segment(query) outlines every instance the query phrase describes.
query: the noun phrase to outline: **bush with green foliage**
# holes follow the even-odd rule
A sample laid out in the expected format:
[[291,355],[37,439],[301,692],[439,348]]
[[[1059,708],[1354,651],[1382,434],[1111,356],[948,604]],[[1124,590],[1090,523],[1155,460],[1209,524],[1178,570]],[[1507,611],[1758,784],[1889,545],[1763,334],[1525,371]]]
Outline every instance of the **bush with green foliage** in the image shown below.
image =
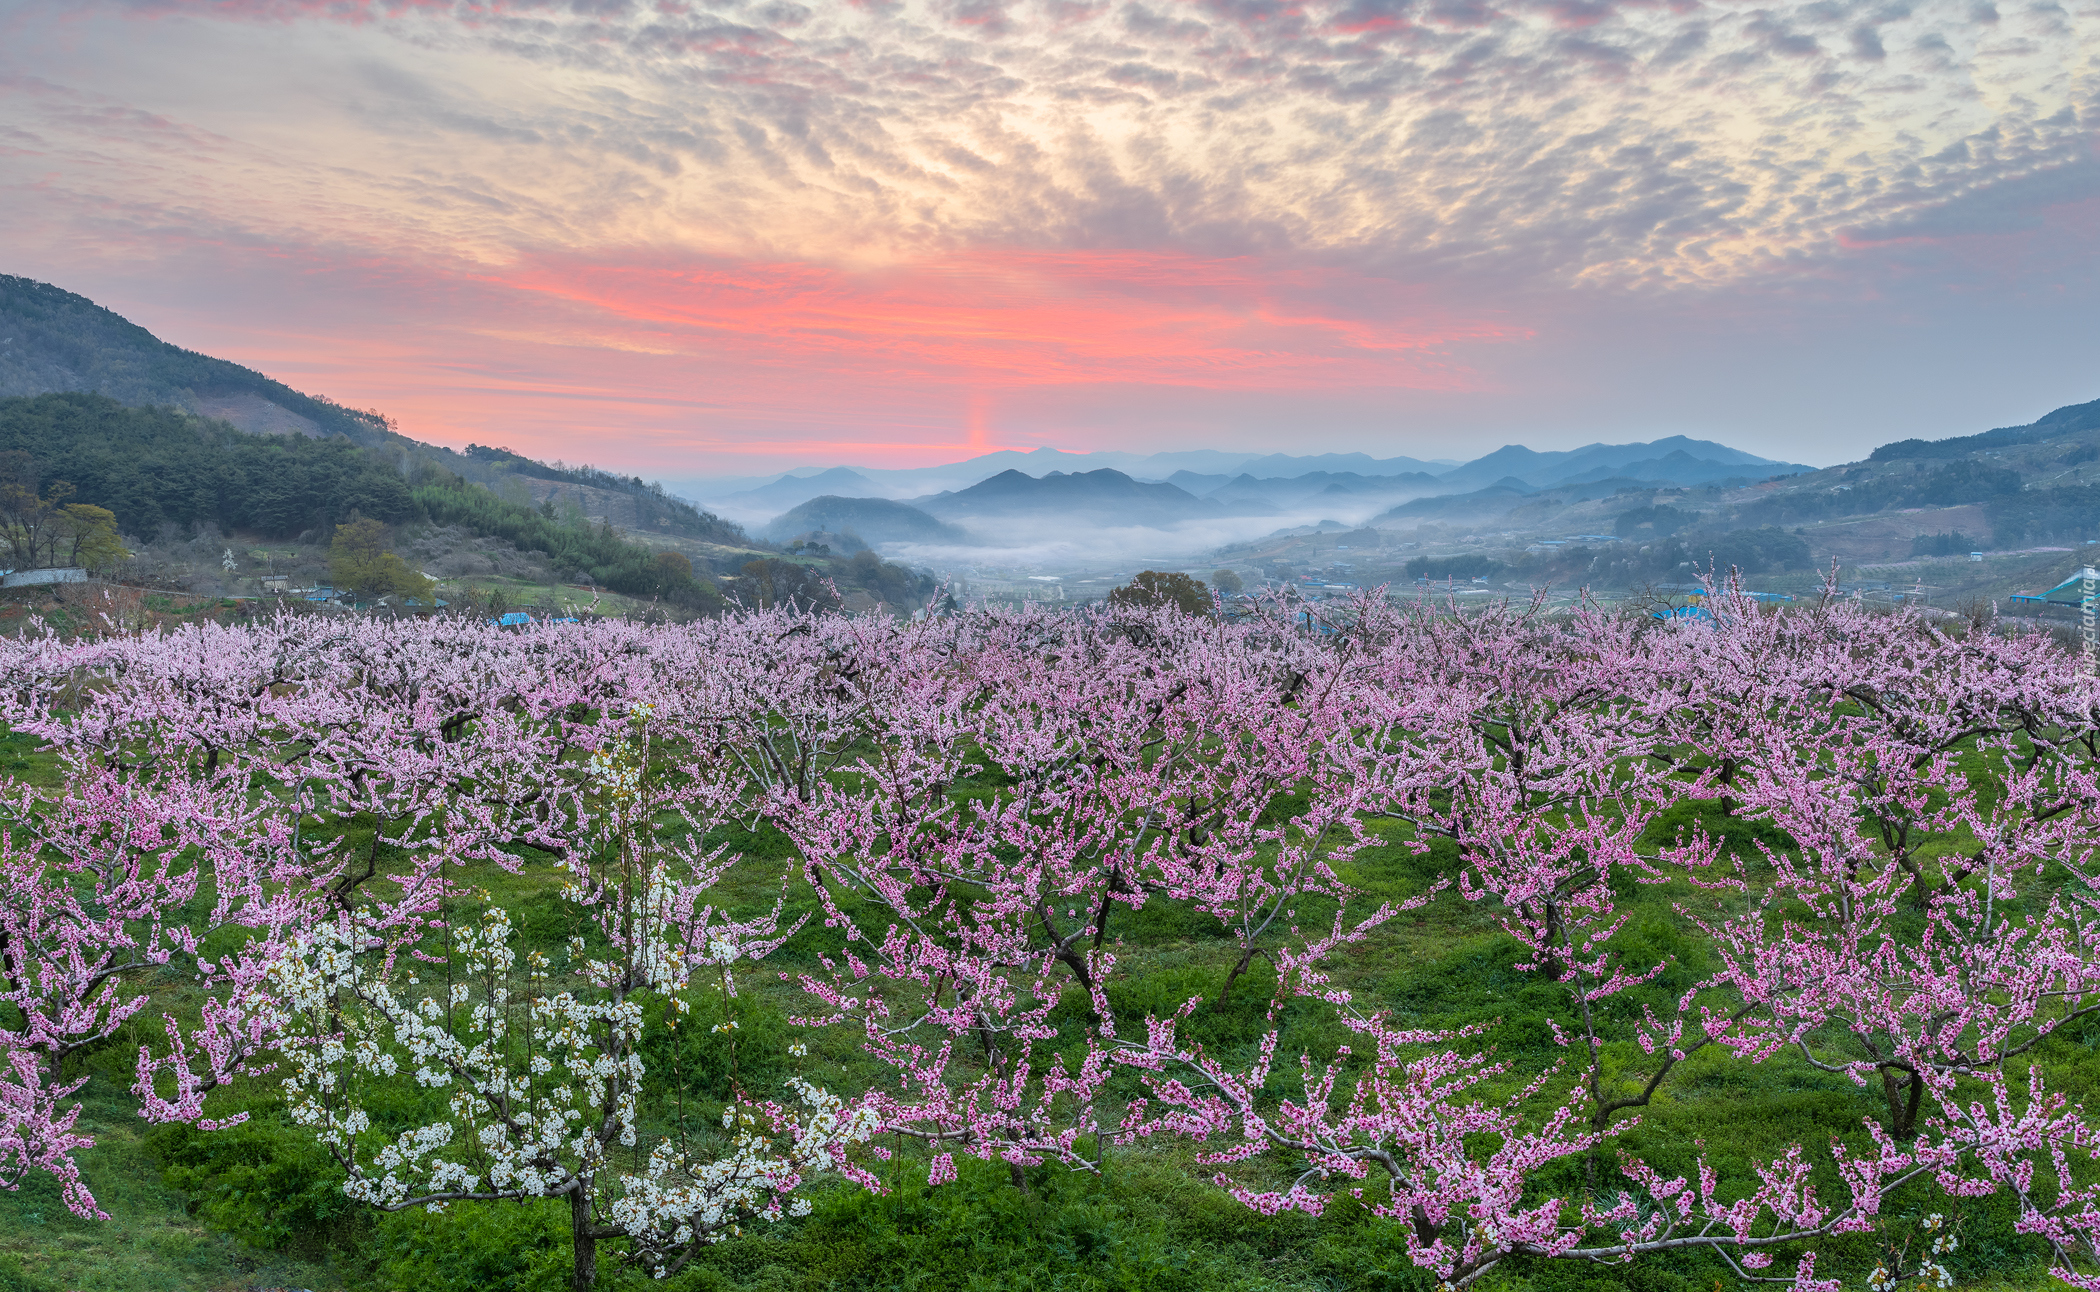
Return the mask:
[[1911,542],[1910,554],[1914,557],[1935,557],[1967,554],[1983,547],[1983,543],[1958,531],[1916,535]]
[[330,550],[330,575],[337,588],[349,590],[362,599],[395,595],[429,601],[434,595],[432,582],[387,548],[385,526],[375,520],[356,517],[336,528]]
[[1490,576],[1508,569],[1504,563],[1482,554],[1466,554],[1442,558],[1422,556],[1410,559],[1405,566],[1406,573],[1413,578],[1436,581],[1451,580],[1466,580]]
[[1172,608],[1188,615],[1207,615],[1214,609],[1214,601],[1209,588],[1203,583],[1184,573],[1145,570],[1135,575],[1130,583],[1111,590],[1106,599],[1111,606],[1134,609]]

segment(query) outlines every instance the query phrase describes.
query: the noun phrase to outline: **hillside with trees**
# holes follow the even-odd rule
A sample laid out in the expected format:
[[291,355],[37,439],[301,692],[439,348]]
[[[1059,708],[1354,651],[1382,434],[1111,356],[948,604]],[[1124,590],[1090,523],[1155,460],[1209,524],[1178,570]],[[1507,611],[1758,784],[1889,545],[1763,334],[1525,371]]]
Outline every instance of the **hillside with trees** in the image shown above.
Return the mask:
[[347,439],[249,434],[174,407],[130,407],[101,394],[55,394],[0,400],[0,452],[16,453],[40,482],[68,481],[80,498],[111,509],[124,531],[149,536],[165,524],[186,527],[202,522],[276,538],[290,538],[309,530],[325,534],[354,513],[390,523],[413,519],[418,507],[400,470]]
[[0,275],[0,398],[57,393],[98,393],[128,406],[173,408],[247,432],[277,437],[338,438],[371,451],[403,477],[431,465],[526,503],[554,502],[619,527],[731,545],[745,544],[742,530],[643,480],[591,468],[536,462],[509,449],[472,445],[460,452],[408,438],[381,412],[356,409],[300,392],[244,366],[168,344],[137,325],[77,294],[28,278]]
[[60,392],[97,392],[126,404],[182,407],[200,415],[234,415],[261,428],[268,408],[277,414],[271,429],[298,430],[312,436],[340,435],[358,443],[370,442],[390,430],[385,416],[306,395],[241,365],[164,343],[145,329],[79,295],[28,278],[0,275],[0,397]]
[[1835,564],[1847,592],[1928,605],[1940,613],[1964,614],[1981,607],[2063,620],[2063,612],[2036,609],[2037,595],[2094,561],[2100,535],[2100,400],[2058,409],[2028,424],[1936,440],[1907,439],[1881,446],[1859,461],[1754,480],[1685,485],[1608,478],[1533,488],[1513,478],[1469,494],[1421,499],[1389,510],[1353,534],[1286,530],[1214,553],[1261,577],[1361,584],[1440,585],[1455,579],[1474,595],[1595,594],[1610,598],[1675,595],[1734,570],[1771,596],[1812,596]]
[[788,541],[810,533],[852,534],[867,542],[966,543],[969,535],[907,504],[878,498],[852,498],[826,495],[803,502],[774,519],[760,532],[774,541]]
[[627,540],[606,523],[558,512],[551,500],[536,506],[504,497],[428,461],[417,463],[407,479],[386,456],[341,437],[251,434],[176,407],[131,408],[105,395],[72,393],[0,400],[0,458],[10,475],[11,518],[26,515],[26,502],[61,486],[67,499],[105,509],[115,530],[141,536],[209,524],[225,532],[330,545],[339,527],[356,520],[396,526],[416,522],[456,526],[547,556],[557,577],[702,612],[721,606],[720,591],[683,556]]

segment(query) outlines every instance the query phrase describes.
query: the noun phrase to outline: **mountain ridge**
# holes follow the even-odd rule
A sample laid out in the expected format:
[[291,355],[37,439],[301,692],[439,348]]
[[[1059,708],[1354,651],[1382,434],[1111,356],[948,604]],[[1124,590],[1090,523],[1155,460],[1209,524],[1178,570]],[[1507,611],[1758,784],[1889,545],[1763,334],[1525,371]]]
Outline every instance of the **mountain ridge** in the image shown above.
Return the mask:
[[963,490],[946,492],[912,500],[912,505],[931,516],[948,521],[1034,521],[1046,519],[1079,520],[1105,526],[1163,528],[1191,520],[1274,514],[1273,509],[1244,505],[1232,506],[1199,498],[1171,483],[1139,481],[1109,467],[1081,473],[1052,472],[1035,478],[1013,468]]
[[811,532],[852,533],[866,543],[938,543],[961,544],[968,542],[968,535],[911,505],[886,499],[842,496],[823,496],[803,502],[777,518],[761,531],[762,536],[781,543]]
[[627,528],[735,545],[747,541],[739,529],[643,480],[589,468],[546,464],[507,449],[472,445],[461,451],[412,439],[381,412],[357,409],[302,392],[242,365],[179,347],[84,296],[26,277],[0,275],[0,399],[71,393],[104,395],[130,407],[171,407],[257,435],[339,436],[380,455],[426,460],[473,483],[500,488],[515,484],[536,504],[579,504],[587,515]]
[[[1585,445],[1572,450],[1540,451],[1509,444],[1470,462],[1451,465],[1407,457],[1376,458],[1364,453],[1332,453],[1302,456],[1194,450],[1138,455],[1111,450],[1084,454],[1054,449],[1004,450],[936,467],[896,469],[839,466],[738,479],[734,490],[686,484],[687,490],[727,514],[762,524],[780,510],[820,495],[885,497],[922,506],[927,499],[958,493],[1010,472],[1035,478],[1113,470],[1137,482],[1170,484],[1199,499],[1214,498],[1230,512],[1256,506],[1288,507],[1338,484],[1360,493],[1452,494],[1470,492],[1511,475],[1536,488],[1567,482],[1605,479],[1631,471],[1630,478],[1686,485],[1807,472],[1814,468],[1767,459],[1716,442],[1675,435],[1648,442]],[[863,482],[850,489],[832,487],[841,478]]]

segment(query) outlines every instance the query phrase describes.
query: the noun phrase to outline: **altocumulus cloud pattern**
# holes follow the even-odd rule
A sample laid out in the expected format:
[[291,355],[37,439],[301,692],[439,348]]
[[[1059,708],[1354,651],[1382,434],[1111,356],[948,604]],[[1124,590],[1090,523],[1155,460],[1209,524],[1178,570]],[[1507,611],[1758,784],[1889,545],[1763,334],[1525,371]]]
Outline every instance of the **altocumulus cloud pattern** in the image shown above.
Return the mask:
[[[2096,20],[2073,0],[1771,4],[1338,0],[1013,0],[661,3],[224,3],[8,9],[0,177],[22,193],[22,243],[62,261],[262,249],[308,273],[381,281],[466,338],[580,348],[611,365],[698,361],[721,378],[708,397],[627,384],[628,398],[709,414],[795,400],[832,381],[895,394],[862,407],[875,421],[925,392],[1158,384],[1226,391],[1388,387],[1461,392],[1486,386],[1470,355],[1534,336],[1559,293],[1709,294],[1804,283],[2048,224],[2047,212],[2100,198],[2094,143]],[[457,340],[481,387],[604,402],[612,388],[558,363],[504,373]],[[406,355],[369,342],[345,363],[375,365]],[[1968,259],[1944,276],[2029,274]]]

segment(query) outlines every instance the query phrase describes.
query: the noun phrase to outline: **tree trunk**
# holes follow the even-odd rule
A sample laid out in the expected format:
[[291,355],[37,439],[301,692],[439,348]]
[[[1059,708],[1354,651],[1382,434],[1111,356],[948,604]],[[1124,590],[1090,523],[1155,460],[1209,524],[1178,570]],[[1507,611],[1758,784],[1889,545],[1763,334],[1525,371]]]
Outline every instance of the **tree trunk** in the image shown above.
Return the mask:
[[1550,981],[1558,982],[1566,975],[1567,967],[1558,953],[1563,933],[1562,917],[1557,902],[1549,899],[1545,904],[1545,923],[1544,942],[1547,949],[1541,960],[1541,970]]
[[1252,946],[1248,946],[1239,960],[1228,974],[1223,987],[1213,1007],[1216,1012],[1225,1009],[1230,993],[1238,978],[1249,969],[1257,949]]
[[587,1188],[580,1182],[570,1194],[573,1257],[572,1292],[591,1292],[595,1285],[596,1273],[596,1238],[591,1228],[591,1209]]
[[1916,1073],[1891,1066],[1880,1068],[1890,1115],[1890,1129],[1892,1137],[1901,1142],[1915,1138],[1917,1119],[1921,1104],[1924,1083]]

